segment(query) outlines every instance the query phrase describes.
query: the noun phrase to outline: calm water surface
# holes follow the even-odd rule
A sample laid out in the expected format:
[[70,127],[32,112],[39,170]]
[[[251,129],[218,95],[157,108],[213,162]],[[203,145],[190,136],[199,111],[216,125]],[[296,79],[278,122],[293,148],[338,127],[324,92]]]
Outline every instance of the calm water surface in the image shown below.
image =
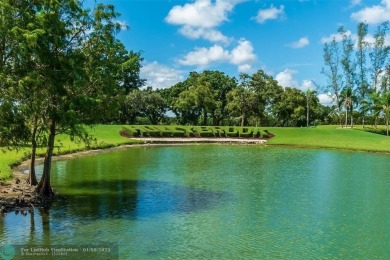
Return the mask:
[[52,183],[58,193],[68,196],[68,200],[56,203],[49,211],[37,211],[26,216],[10,214],[0,218],[0,242],[15,245],[118,245],[120,259],[199,259],[326,258],[355,259],[390,258],[390,155],[333,151],[277,148],[250,146],[199,145],[195,146],[155,147],[142,147],[57,162],[53,164]]

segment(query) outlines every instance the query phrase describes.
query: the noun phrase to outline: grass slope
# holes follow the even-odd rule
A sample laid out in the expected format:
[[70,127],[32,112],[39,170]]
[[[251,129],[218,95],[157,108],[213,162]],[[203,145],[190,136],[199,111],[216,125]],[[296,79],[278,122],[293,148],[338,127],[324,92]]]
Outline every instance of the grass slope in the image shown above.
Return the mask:
[[[314,128],[289,128],[267,127],[261,129],[266,129],[271,133],[277,135],[268,141],[268,145],[278,145],[304,147],[340,149],[390,153],[390,137],[385,136],[352,129],[341,129],[337,126],[321,126]],[[119,135],[119,131],[121,131],[123,126],[117,125],[100,125],[89,131],[98,141],[90,148],[101,148],[117,146],[127,144],[135,143],[136,141],[130,140]],[[4,151],[0,150],[0,179],[8,179],[11,175],[11,165],[16,164],[28,157],[29,153],[28,147],[18,152],[14,151]],[[68,137],[58,135],[56,145],[55,154],[62,154],[85,150],[86,148],[84,144],[78,144],[70,141]],[[40,149],[39,154],[44,155],[44,150]]]
[[390,137],[385,136],[352,129],[342,129],[337,126],[321,126],[314,128],[275,128],[271,127],[267,128],[271,133],[277,135],[268,141],[268,144],[273,145],[281,145],[305,147],[323,148],[342,149],[378,152],[390,152]]
[[[119,125],[99,125],[89,130],[90,134],[95,138],[96,138],[96,142],[93,142],[90,148],[97,149],[117,146],[121,145],[126,144],[138,143],[138,141],[131,140],[123,137],[119,135],[119,131],[121,131],[123,126]],[[30,152],[28,148],[24,148],[19,151],[0,150],[0,179],[8,179],[12,173],[11,166],[19,163],[29,157]],[[68,136],[56,136],[56,147],[54,150],[55,155],[70,153],[85,150],[87,149],[83,143],[76,143],[71,141]],[[38,154],[42,156],[46,151],[42,148],[38,150]]]

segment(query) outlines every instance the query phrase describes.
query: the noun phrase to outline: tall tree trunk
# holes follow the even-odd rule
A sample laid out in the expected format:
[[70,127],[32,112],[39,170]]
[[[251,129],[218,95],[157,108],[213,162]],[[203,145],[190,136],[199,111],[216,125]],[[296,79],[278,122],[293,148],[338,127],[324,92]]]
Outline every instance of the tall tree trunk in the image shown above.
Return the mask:
[[365,116],[363,112],[362,124],[363,130],[365,127]]
[[241,127],[243,127],[245,123],[245,113],[242,114],[241,123]]
[[206,126],[207,124],[207,110],[205,109],[203,109],[204,116],[203,119],[203,125]]
[[353,107],[351,104],[350,118],[351,116],[351,127],[352,129],[354,125],[353,124]]
[[345,124],[345,128],[347,128],[347,123],[348,119],[347,121],[348,117],[348,108],[346,108],[346,113]]
[[33,186],[37,185],[38,184],[36,176],[35,167],[36,152],[37,146],[36,138],[37,132],[37,127],[38,129],[37,123],[38,119],[35,115],[34,122],[32,136],[31,140],[32,142],[31,153],[30,168],[29,177],[28,175],[27,183]]
[[38,185],[36,190],[39,195],[46,197],[50,197],[54,196],[54,193],[52,189],[50,181],[51,167],[52,158],[54,146],[55,137],[56,133],[56,124],[55,120],[51,120],[50,130],[48,144],[46,153],[44,161],[44,165],[43,172],[41,179]]
[[309,106],[309,102],[307,99],[307,127],[309,127],[309,119],[310,115]]
[[389,120],[387,116],[386,118],[386,128],[387,136],[389,136]]

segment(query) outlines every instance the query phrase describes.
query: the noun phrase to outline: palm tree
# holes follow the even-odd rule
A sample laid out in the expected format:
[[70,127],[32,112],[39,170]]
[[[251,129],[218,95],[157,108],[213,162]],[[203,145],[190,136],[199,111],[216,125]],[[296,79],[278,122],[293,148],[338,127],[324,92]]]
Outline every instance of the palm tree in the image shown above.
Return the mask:
[[388,137],[389,135],[389,128],[390,110],[390,91],[386,91],[388,92],[383,92],[380,96],[379,101],[382,107],[382,110],[384,114],[386,122],[386,132]]
[[351,122],[350,120],[351,129],[353,126],[353,116],[354,104],[357,104],[358,102],[358,98],[355,94],[351,87],[347,87],[343,89],[340,94],[340,98],[341,106],[342,104],[345,108],[346,112],[345,123],[345,127],[347,127],[348,121],[348,111],[350,112]]

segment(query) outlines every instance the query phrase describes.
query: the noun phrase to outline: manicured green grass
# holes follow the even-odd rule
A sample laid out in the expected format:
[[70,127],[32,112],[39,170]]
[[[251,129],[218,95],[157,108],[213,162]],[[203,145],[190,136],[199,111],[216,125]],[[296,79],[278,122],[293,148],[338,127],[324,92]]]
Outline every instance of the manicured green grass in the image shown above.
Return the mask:
[[[390,137],[385,136],[352,129],[342,129],[337,126],[321,126],[314,128],[289,128],[267,127],[260,127],[262,136],[266,129],[276,136],[268,140],[268,145],[276,145],[320,148],[358,150],[361,151],[384,152],[390,153]],[[125,138],[119,135],[124,126],[116,125],[100,125],[90,130],[90,133],[96,138],[96,142],[93,142],[90,148],[103,148],[135,143],[136,141]],[[29,148],[24,148],[18,152],[14,151],[4,151],[0,150],[0,179],[8,179],[11,175],[11,166],[20,162],[29,156]],[[70,141],[68,137],[58,135],[56,145],[55,154],[61,154],[79,151],[87,149],[83,143],[78,144]],[[189,133],[193,127],[191,126],[178,126],[173,129],[182,129]],[[160,126],[158,127],[169,132],[172,126]],[[219,135],[220,128],[214,127],[212,131]],[[39,149],[39,154],[43,155],[45,150]],[[240,131],[239,128],[233,130]],[[359,126],[354,127],[359,129]]]
[[[275,128],[271,127],[267,128],[271,133],[275,134],[275,137],[269,140],[267,144],[274,145],[281,145],[307,147],[341,149],[378,152],[390,152],[390,137],[380,135],[357,130],[358,129],[343,128],[339,128],[339,126],[320,126],[315,128]],[[358,128],[361,126],[357,126],[354,128]]]
[[[127,144],[137,143],[138,141],[131,140],[118,135],[123,126],[119,125],[100,125],[88,130],[90,131],[88,132],[97,140],[91,143],[91,149],[97,149],[117,146]],[[11,175],[12,171],[11,166],[19,163],[29,157],[30,152],[28,148],[24,148],[19,151],[0,150],[0,179],[8,179]],[[61,154],[70,153],[87,149],[84,143],[76,143],[71,141],[68,136],[56,136],[56,147],[54,150],[55,155]],[[38,154],[42,156],[46,151],[42,148],[38,150]]]

